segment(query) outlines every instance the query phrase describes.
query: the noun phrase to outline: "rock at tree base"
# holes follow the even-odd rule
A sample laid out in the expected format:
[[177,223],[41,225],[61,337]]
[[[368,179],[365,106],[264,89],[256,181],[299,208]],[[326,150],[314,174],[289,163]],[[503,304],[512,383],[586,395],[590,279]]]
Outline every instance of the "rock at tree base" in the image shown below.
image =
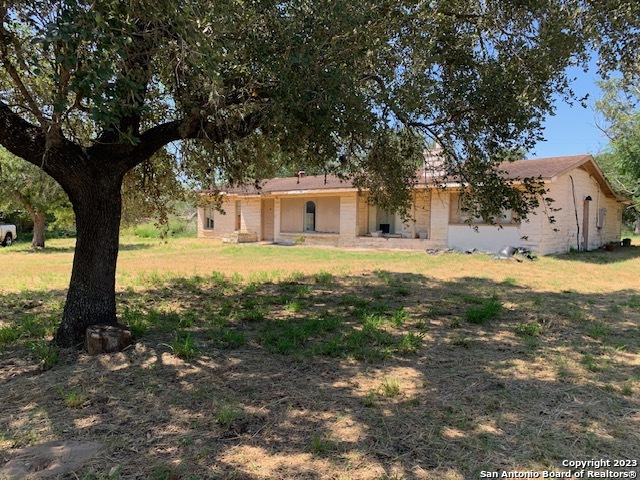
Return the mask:
[[12,480],[34,479],[46,479],[75,470],[99,452],[103,445],[97,442],[55,441],[19,450],[12,454],[13,458],[0,469],[0,478]]
[[131,332],[127,327],[120,325],[92,325],[87,328],[86,332],[85,347],[88,353],[92,355],[117,352],[121,351],[132,343],[132,336]]

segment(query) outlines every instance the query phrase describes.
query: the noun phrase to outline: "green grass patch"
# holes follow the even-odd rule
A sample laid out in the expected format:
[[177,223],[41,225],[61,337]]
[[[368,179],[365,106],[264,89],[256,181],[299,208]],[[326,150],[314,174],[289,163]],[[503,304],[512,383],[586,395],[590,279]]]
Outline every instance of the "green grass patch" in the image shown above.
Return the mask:
[[382,394],[387,397],[394,397],[400,395],[401,391],[400,385],[398,379],[385,379],[380,386],[380,390]]
[[640,295],[633,295],[629,301],[626,304],[628,307],[634,310],[640,310]]
[[589,326],[586,330],[587,335],[591,338],[601,340],[606,339],[610,335],[611,331],[610,327],[606,325],[600,323],[596,323]]
[[393,336],[389,333],[383,330],[370,328],[368,329],[358,330],[354,329],[340,337],[339,341],[342,351],[342,356],[350,357],[359,360],[366,360],[371,361],[391,357],[392,353],[397,350]]
[[530,336],[539,336],[542,332],[542,326],[540,323],[533,321],[530,322],[522,323],[518,325],[514,328],[514,332],[519,336],[523,337]]
[[148,326],[157,328],[159,331],[167,333],[173,332],[182,327],[188,327],[192,325],[192,317],[184,317],[177,312],[173,311],[166,311],[168,312],[152,309],[147,313],[147,322]]
[[585,368],[590,371],[594,372],[599,371],[600,367],[598,362],[594,356],[590,354],[585,354],[582,358],[582,363]]
[[[5,430],[0,432],[0,448],[11,449],[40,444],[83,418],[99,416],[115,399],[123,405],[136,405],[137,416],[111,407],[113,425],[131,424],[105,439],[119,461],[91,463],[76,471],[78,478],[98,478],[119,465],[146,478],[308,477],[355,478],[411,475],[424,442],[436,464],[421,464],[432,478],[476,478],[491,451],[501,452],[503,463],[521,471],[557,467],[561,458],[601,458],[614,452],[618,458],[633,458],[635,424],[621,420],[640,395],[640,369],[634,360],[640,350],[638,329],[640,297],[631,285],[640,251],[616,250],[631,256],[605,265],[593,264],[589,257],[542,258],[528,265],[497,262],[483,256],[427,255],[423,252],[383,252],[223,244],[216,240],[161,242],[125,238],[119,259],[117,306],[120,321],[128,324],[142,344],[107,361],[60,349],[58,364],[49,373],[33,375],[38,363],[55,366],[56,351],[46,342],[60,320],[73,253],[71,240],[49,254],[0,250],[12,267],[2,295],[3,317],[0,321],[0,347],[10,399],[4,406]],[[159,445],[156,430],[159,400],[168,409],[165,421],[171,447],[150,463],[129,448]],[[105,436],[104,425],[84,422],[83,437],[99,439]],[[467,311],[478,310],[487,328],[467,322]],[[161,361],[171,352],[194,363],[175,360],[170,366]],[[314,463],[313,473],[307,467],[310,453],[329,457]],[[371,461],[377,459],[391,467],[372,473]],[[372,272],[387,265],[407,273]],[[351,444],[362,433],[377,441]],[[261,461],[268,457],[279,461],[272,471]],[[12,272],[38,260],[22,277]],[[88,366],[98,382],[82,377]],[[56,422],[49,421],[56,410],[65,414]],[[248,445],[268,447],[265,451],[239,448]],[[297,267],[306,273],[288,273]]]
[[365,312],[370,310],[372,303],[371,301],[361,297],[352,295],[345,295],[340,298],[340,303],[347,307],[351,307],[355,311]]
[[401,285],[394,288],[394,293],[396,296],[403,297],[409,296],[411,293],[411,288],[405,285]]
[[469,348],[474,345],[474,340],[471,339],[464,335],[460,334],[456,334],[451,337],[450,342],[452,345],[461,347],[465,348]]
[[522,339],[524,345],[531,349],[535,349],[539,347],[540,343],[539,337],[537,336],[526,335],[522,337]]
[[333,284],[334,282],[334,278],[333,274],[330,273],[323,270],[321,270],[321,271],[314,274],[313,277],[314,281],[318,284],[327,287]]
[[410,332],[403,336],[401,340],[398,348],[399,352],[404,353],[416,353],[420,348],[423,342],[424,334],[420,333],[416,334],[412,332]]
[[195,338],[192,333],[183,331],[177,331],[170,345],[170,346],[175,356],[184,360],[191,360],[200,354],[196,339]]
[[404,353],[415,352],[422,342],[422,335],[411,333],[397,339],[389,332],[379,327],[385,322],[378,314],[367,314],[363,321],[362,328],[354,327],[345,328],[344,319],[336,316],[325,316],[318,318],[308,318],[296,321],[286,320],[268,323],[259,336],[259,341],[268,352],[286,355],[299,354],[307,356],[322,356],[352,358],[369,361],[379,359],[388,358],[394,353]]
[[19,328],[21,332],[21,336],[28,338],[41,338],[54,333],[56,326],[55,321],[51,322],[41,317],[35,316],[27,315],[22,317],[21,321],[19,323]]
[[446,323],[447,327],[451,329],[458,329],[462,327],[462,323],[460,319],[458,318],[453,318]]
[[70,390],[66,390],[59,386],[58,391],[66,407],[70,409],[78,409],[85,405],[89,399],[87,393],[83,388],[75,387],[71,388]]
[[482,300],[478,307],[469,308],[466,313],[466,318],[468,322],[475,324],[482,324],[497,317],[502,310],[503,307],[501,302],[494,296],[490,299]]
[[336,446],[334,441],[327,437],[316,433],[312,436],[311,445],[311,452],[315,455],[326,455],[335,450]]
[[361,321],[364,329],[376,329],[381,327],[385,324],[385,320],[380,314],[372,313],[364,313]]
[[375,405],[375,392],[370,392],[362,398],[361,402],[365,407],[370,408],[374,407]]
[[227,403],[223,403],[217,410],[215,414],[215,421],[220,425],[225,427],[229,427],[233,421],[240,417],[240,412],[232,405]]
[[286,323],[280,326],[268,325],[262,335],[262,341],[267,350],[272,353],[284,354],[284,355],[299,351],[303,347],[309,337],[304,331],[300,325],[293,323]]
[[138,339],[144,336],[148,331],[150,327],[150,323],[148,317],[141,311],[125,307],[122,318],[124,324],[128,326],[130,329],[134,338]]
[[18,327],[14,326],[2,326],[0,329],[0,346],[4,345],[8,345],[14,342],[19,339],[21,335],[21,331]]
[[34,357],[40,364],[43,370],[49,370],[58,364],[59,354],[57,346],[51,342],[43,340],[30,342],[29,347]]
[[151,475],[150,480],[171,480],[181,478],[181,475],[179,474],[179,470],[170,465],[166,463],[162,463],[154,467]]
[[245,332],[226,328],[214,328],[209,331],[208,338],[212,340],[213,344],[224,349],[237,349],[247,344],[247,337]]
[[304,296],[310,294],[312,288],[308,285],[295,282],[284,282],[279,285],[280,292],[283,294],[287,294],[293,296]]
[[245,322],[255,323],[265,321],[265,312],[263,308],[256,307],[254,308],[246,309],[238,312],[238,319]]
[[300,300],[292,300],[285,305],[285,310],[292,313],[300,312],[304,307],[304,303]]
[[404,325],[404,323],[408,320],[409,316],[407,312],[405,311],[403,307],[401,307],[393,311],[391,318],[391,324],[396,327],[400,327]]
[[146,222],[124,229],[124,233],[132,234],[141,239],[154,239],[177,238],[184,238],[195,237],[197,233],[195,223],[176,217],[171,217],[166,225],[162,225],[152,222]]
[[319,336],[325,333],[334,331],[341,325],[342,320],[336,317],[329,317],[325,318],[307,318],[300,322],[282,322],[269,325],[264,331],[262,337],[263,343],[268,351],[280,354],[304,353],[309,354],[310,350],[305,351],[305,347],[312,338]]

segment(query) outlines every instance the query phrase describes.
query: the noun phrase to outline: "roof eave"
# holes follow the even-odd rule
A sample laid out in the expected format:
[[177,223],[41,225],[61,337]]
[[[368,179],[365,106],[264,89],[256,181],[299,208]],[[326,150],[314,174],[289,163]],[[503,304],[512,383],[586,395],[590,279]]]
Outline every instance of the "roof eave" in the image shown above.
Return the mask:
[[598,183],[607,196],[623,203],[630,202],[628,198],[615,191],[604,175],[604,173],[597,164],[592,155],[588,155],[586,161],[579,166],[583,166],[588,173],[595,178]]
[[346,187],[344,188],[336,188],[314,189],[283,190],[275,190],[267,193],[274,195],[302,195],[332,193],[348,193],[357,192],[359,189],[352,187]]

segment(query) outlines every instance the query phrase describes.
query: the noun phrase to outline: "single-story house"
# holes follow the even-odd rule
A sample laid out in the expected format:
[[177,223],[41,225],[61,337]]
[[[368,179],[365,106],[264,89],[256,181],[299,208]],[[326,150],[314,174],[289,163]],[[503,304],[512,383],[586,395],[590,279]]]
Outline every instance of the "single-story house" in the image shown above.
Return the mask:
[[[473,221],[473,227],[466,223],[459,204],[459,187],[451,183],[444,188],[433,181],[419,182],[414,189],[410,221],[404,223],[400,216],[367,203],[366,192],[359,192],[350,182],[331,175],[289,177],[265,180],[258,189],[252,186],[229,189],[222,193],[224,215],[217,211],[205,198],[212,192],[204,192],[198,210],[198,236],[223,238],[227,241],[241,242],[258,241],[351,247],[422,249],[454,248],[462,250],[477,249],[496,251],[507,245],[527,248],[541,255],[566,252],[571,249],[590,250],[611,242],[620,241],[623,203],[627,200],[614,191],[591,155],[570,156],[517,161],[501,166],[509,179],[540,177],[548,189],[548,196],[554,199],[553,208],[561,210],[549,212],[543,204],[526,221],[517,223],[507,211],[498,226]],[[549,221],[550,215],[555,218],[554,224]]]

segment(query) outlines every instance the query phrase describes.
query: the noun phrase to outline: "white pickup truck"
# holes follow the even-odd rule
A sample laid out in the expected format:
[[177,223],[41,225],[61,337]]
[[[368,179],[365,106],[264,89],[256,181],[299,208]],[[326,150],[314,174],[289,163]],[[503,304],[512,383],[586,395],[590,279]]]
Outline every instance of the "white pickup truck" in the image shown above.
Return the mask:
[[13,242],[17,237],[17,231],[15,225],[8,224],[4,224],[0,223],[0,243],[4,246],[12,246]]

